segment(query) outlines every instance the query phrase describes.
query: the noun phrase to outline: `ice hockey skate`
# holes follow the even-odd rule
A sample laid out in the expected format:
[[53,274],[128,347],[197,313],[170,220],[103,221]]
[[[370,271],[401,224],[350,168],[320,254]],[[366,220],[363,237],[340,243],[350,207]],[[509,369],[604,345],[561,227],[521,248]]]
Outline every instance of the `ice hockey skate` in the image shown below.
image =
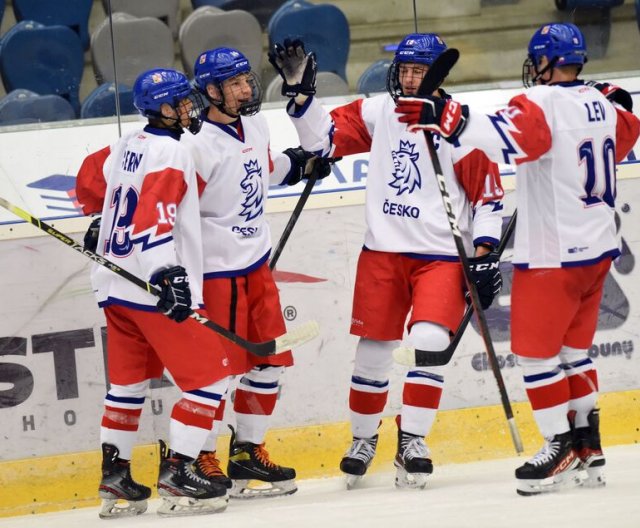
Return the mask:
[[427,482],[427,478],[433,471],[433,464],[429,457],[430,453],[423,437],[418,435],[415,435],[402,431],[399,427],[398,432],[398,446],[394,464],[397,469],[396,473],[395,482],[396,487],[400,488],[419,489],[424,489]]
[[220,461],[217,457],[215,451],[203,451],[198,456],[194,464],[194,468],[197,475],[217,484],[224,485],[227,489],[231,489],[232,485],[232,481],[225,474],[221,468]]
[[297,486],[295,482],[296,473],[294,469],[277,465],[270,460],[268,452],[264,449],[264,444],[255,444],[248,442],[236,442],[235,430],[229,425],[232,432],[230,441],[228,469],[227,473],[233,484],[230,493],[231,498],[248,499],[288,495],[297,492]]
[[164,442],[160,440],[160,457],[161,457],[157,487],[159,496],[163,499],[157,513],[162,516],[177,516],[207,514],[224,511],[228,503],[228,498],[226,486],[212,482],[197,475],[190,461],[172,456]]
[[103,458],[102,463],[102,479],[99,486],[99,495],[102,500],[102,507],[98,517],[105,519],[139,515],[147,511],[147,500],[151,494],[151,489],[132,480],[130,469],[130,462],[118,458],[119,452],[118,447],[103,442],[102,447]]
[[593,409],[588,416],[588,427],[575,428],[573,416],[569,419],[572,426],[573,446],[580,460],[581,468],[586,471],[586,478],[582,484],[584,487],[601,487],[607,484],[604,473],[605,459],[601,445],[599,429],[599,409]]
[[580,460],[572,445],[571,431],[561,434],[557,434],[551,439],[546,440],[544,446],[527,462],[515,470],[515,474],[517,481],[517,493],[526,496],[553,492],[580,485],[584,479],[584,473],[580,469]]
[[348,490],[352,490],[364,476],[372,461],[375,454],[378,440],[378,434],[370,438],[358,438],[354,437],[352,444],[340,462],[340,469],[346,476],[346,486]]

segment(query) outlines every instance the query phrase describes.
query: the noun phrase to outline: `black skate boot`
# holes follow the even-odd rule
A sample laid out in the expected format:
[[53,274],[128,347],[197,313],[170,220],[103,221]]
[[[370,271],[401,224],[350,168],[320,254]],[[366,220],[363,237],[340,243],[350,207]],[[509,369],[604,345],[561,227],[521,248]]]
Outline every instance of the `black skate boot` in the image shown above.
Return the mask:
[[395,481],[396,488],[424,489],[427,482],[427,478],[433,471],[433,464],[429,457],[430,453],[423,437],[418,435],[414,435],[403,431],[399,427],[398,432],[398,446],[394,464],[397,469]]
[[[102,447],[103,458],[102,463],[102,479],[99,486],[99,496],[103,500],[99,518],[106,519],[138,515],[144,513],[147,508],[147,500],[151,494],[151,489],[136,482],[131,477],[129,460],[118,459],[119,451],[117,447],[103,442]],[[126,502],[118,504],[118,500]]]
[[[229,426],[232,431],[229,452],[229,459],[227,471],[229,477],[233,483],[233,487],[230,492],[231,497],[247,499],[254,498],[287,495],[295,493],[297,489],[295,482],[296,473],[294,469],[277,465],[270,460],[268,452],[264,448],[264,444],[254,444],[249,442],[237,443],[234,429]],[[259,482],[259,487],[248,487],[251,480]]]
[[195,471],[197,475],[212,482],[223,485],[228,489],[232,489],[232,481],[225,475],[220,466],[220,461],[217,457],[215,451],[201,451],[194,464]]
[[357,483],[364,476],[372,461],[375,454],[378,441],[378,434],[370,438],[358,438],[354,437],[352,444],[340,463],[340,470],[346,474],[346,485],[348,490],[353,489]]
[[575,416],[570,416],[570,422],[572,430],[573,446],[580,460],[582,469],[586,470],[587,477],[583,484],[586,487],[600,487],[606,484],[604,472],[605,460],[601,445],[599,429],[599,409],[593,409],[588,415],[588,427],[575,428]]
[[551,439],[546,440],[544,445],[533,458],[515,470],[515,474],[517,481],[517,493],[526,496],[556,491],[581,484],[582,476],[580,469],[580,461],[572,445],[571,431],[556,435]]
[[215,513],[226,510],[228,502],[227,487],[210,481],[197,475],[192,465],[192,461],[168,450],[166,444],[160,439],[160,466],[157,486],[159,496],[163,499],[157,514],[164,516],[173,516]]

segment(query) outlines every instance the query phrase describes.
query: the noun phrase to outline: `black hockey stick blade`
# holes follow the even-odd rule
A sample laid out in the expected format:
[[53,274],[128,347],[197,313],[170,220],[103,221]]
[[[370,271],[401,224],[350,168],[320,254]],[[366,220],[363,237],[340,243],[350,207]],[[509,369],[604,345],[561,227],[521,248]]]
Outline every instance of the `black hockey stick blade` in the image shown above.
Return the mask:
[[448,48],[440,54],[429,68],[418,89],[417,95],[421,96],[430,95],[441,85],[448,75],[450,71],[457,62],[460,55],[459,51],[455,48]]
[[[443,351],[436,352],[418,349],[408,346],[401,346],[393,350],[393,356],[395,361],[400,364],[408,366],[426,367],[431,366],[442,366],[448,364],[452,357],[473,315],[474,311],[473,305],[469,304],[466,309],[462,319],[448,347]],[[496,251],[501,257],[514,231],[516,222],[517,212],[515,210],[506,227]]]
[[[264,357],[274,355],[305,343],[319,335],[319,324],[315,321],[310,321],[275,339],[260,343],[250,342],[196,312],[191,312],[190,317],[205,326],[254,355]],[[0,197],[0,205],[22,219],[31,224],[100,265],[105,267],[120,276],[138,286],[154,296],[159,296],[160,290],[154,285],[143,280],[105,258],[84,248],[84,246],[65,234],[4,199]]]

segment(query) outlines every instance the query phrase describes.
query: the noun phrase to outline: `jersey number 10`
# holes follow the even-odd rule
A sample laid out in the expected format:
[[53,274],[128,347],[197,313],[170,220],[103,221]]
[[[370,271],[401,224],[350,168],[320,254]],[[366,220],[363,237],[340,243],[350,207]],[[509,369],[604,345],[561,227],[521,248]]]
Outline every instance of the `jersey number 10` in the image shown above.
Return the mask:
[[[615,168],[615,144],[612,138],[608,137],[604,141],[602,147],[602,160],[597,160],[593,140],[589,139],[582,142],[578,147],[579,159],[579,165],[584,164],[586,169],[586,178],[584,184],[585,194],[580,198],[587,207],[598,204],[602,202],[613,208],[615,204],[616,191]],[[604,174],[599,174],[598,167],[603,167]]]

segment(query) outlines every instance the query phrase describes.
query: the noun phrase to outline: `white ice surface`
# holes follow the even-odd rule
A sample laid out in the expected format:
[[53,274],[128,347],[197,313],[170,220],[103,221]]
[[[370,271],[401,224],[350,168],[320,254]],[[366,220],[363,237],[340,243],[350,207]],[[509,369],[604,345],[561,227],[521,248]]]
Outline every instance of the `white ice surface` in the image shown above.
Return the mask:
[[349,527],[378,528],[428,527],[439,528],[640,528],[640,445],[607,448],[607,487],[598,489],[574,489],[555,494],[526,497],[516,495],[513,470],[526,459],[520,458],[436,467],[426,489],[421,491],[394,489],[394,473],[378,473],[366,477],[360,488],[346,492],[342,478],[300,481],[298,493],[288,497],[247,501],[232,501],[225,513],[172,519],[160,518],[154,513],[160,501],[152,500],[146,514],[133,518],[103,521],[98,518],[98,508],[88,508],[58,513],[0,519],[1,528],[209,528],[308,528],[312,527],[327,528]]

